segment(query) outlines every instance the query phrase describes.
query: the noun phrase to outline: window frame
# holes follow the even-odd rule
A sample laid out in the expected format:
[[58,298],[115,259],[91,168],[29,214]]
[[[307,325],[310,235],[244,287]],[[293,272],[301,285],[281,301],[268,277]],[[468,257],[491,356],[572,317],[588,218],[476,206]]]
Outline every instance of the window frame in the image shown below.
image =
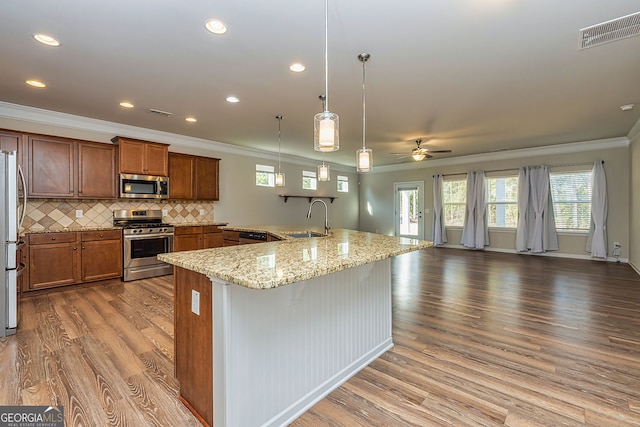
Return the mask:
[[[315,171],[311,171],[303,170],[302,173],[302,190],[316,191],[317,189],[317,175]],[[307,179],[310,185],[311,186],[307,187],[306,188],[305,183]]]
[[[275,187],[275,167],[273,166],[260,164],[256,164],[256,187]],[[262,184],[258,182],[259,178],[258,179],[259,174],[263,174],[266,176],[267,182],[266,184]]]
[[[443,180],[442,191],[442,205],[443,219],[446,229],[459,229],[463,228],[464,217],[464,213],[466,209],[466,178],[461,179],[447,179]],[[453,183],[454,182],[459,182],[464,185],[464,189],[463,193],[464,197],[464,201],[460,202],[445,202],[445,188],[447,184]],[[448,224],[447,221],[447,207],[450,206],[455,206],[453,205],[462,207],[462,223],[458,224]]]
[[[348,193],[349,191],[349,183],[348,176],[344,176],[338,175],[337,178],[337,191],[340,192]],[[341,184],[347,187],[345,188],[347,189],[341,189]]]
[[[486,200],[485,200],[487,220],[487,226],[491,229],[514,231],[517,229],[518,213],[518,200],[519,178],[517,174],[502,174],[498,175],[485,177],[486,185]],[[489,181],[498,179],[515,179],[515,201],[490,201],[490,186]],[[500,206],[505,206],[505,216],[507,212],[507,206],[515,206],[515,224],[512,226],[491,225],[490,220],[490,215],[489,210],[491,205]]]
[[[553,202],[555,227],[557,232],[563,234],[588,234],[592,220],[591,216],[592,194],[592,169],[581,169],[579,170],[567,170],[555,172],[551,171],[550,174],[550,192]],[[557,200],[554,191],[553,178],[562,175],[582,175],[586,175],[585,183],[588,187],[588,200],[568,199],[563,199]],[[588,218],[585,218],[586,222],[586,228],[580,228],[576,227],[568,228],[560,226],[559,215],[558,217],[559,209],[557,208],[564,204],[576,204],[576,214],[573,218],[576,222],[580,222],[580,215],[578,212],[578,205],[588,206],[586,210]]]

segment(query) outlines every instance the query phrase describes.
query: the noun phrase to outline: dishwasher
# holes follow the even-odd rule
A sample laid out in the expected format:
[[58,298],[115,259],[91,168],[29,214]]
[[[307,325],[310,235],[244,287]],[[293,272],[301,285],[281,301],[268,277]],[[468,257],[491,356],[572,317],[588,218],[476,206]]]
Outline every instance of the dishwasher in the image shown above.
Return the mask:
[[267,233],[255,232],[239,232],[239,244],[241,245],[245,244],[262,243],[267,241]]

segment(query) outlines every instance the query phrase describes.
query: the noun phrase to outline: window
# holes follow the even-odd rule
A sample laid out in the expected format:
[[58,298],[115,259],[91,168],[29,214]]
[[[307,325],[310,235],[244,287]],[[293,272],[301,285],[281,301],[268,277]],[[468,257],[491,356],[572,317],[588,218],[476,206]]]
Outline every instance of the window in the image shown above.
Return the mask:
[[445,226],[463,226],[466,204],[466,180],[452,180],[450,181],[443,181],[442,192],[443,210],[444,222]]
[[347,192],[349,191],[348,186],[348,177],[346,176],[342,176],[338,175],[337,178],[337,191],[340,192]]
[[303,177],[302,188],[308,190],[316,190],[317,188],[317,183],[316,172],[308,171],[303,171]]
[[275,183],[274,167],[272,166],[256,164],[256,186],[274,187]]
[[560,230],[580,230],[585,231],[590,228],[591,216],[591,171],[578,172],[550,173],[550,180],[556,229]]
[[487,185],[487,205],[488,223],[489,227],[517,228],[518,206],[517,202],[518,190],[518,177],[492,177],[486,179]]

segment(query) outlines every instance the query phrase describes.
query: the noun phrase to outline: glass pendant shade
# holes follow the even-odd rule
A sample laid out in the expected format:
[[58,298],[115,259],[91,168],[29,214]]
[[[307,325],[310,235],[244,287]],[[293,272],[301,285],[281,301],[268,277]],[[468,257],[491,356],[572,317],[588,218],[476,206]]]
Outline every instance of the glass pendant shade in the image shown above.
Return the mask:
[[314,148],[316,151],[327,152],[337,151],[339,148],[339,118],[337,114],[327,111],[325,111],[314,115]]
[[373,155],[371,149],[361,148],[356,151],[357,157],[357,172],[368,172],[372,170],[373,162]]
[[280,187],[285,186],[285,175],[281,171],[281,121],[283,117],[281,114],[275,117],[278,121],[278,171],[275,175],[275,186]]
[[285,186],[285,174],[280,172],[279,172],[275,174],[275,186],[281,187]]
[[329,165],[328,165],[323,162],[322,164],[318,166],[318,180],[321,181],[330,181],[330,170]]

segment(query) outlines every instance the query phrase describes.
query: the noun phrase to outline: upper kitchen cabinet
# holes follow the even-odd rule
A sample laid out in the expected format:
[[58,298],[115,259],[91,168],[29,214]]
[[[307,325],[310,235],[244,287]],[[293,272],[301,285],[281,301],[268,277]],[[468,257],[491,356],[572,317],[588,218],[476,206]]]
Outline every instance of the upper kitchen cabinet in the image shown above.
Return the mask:
[[116,159],[116,147],[109,144],[97,143],[45,136],[35,135],[28,135],[27,140],[28,153],[27,158],[28,197],[57,198],[117,198]]
[[170,187],[169,194],[171,199],[185,199],[190,200],[195,198],[195,189],[194,185],[195,173],[195,160],[194,156],[175,153],[169,153],[168,157],[169,161],[169,167]]
[[75,152],[76,142],[68,139],[44,136],[28,135],[28,186],[28,197],[49,197],[72,198],[76,196],[75,185]]
[[111,140],[119,146],[119,173],[143,175],[168,176],[168,145],[158,143],[120,137],[116,137]]
[[219,200],[219,159],[175,153],[169,153],[170,198],[175,199],[198,200],[209,200],[214,201]]
[[22,153],[21,142],[23,138],[24,134],[11,131],[4,130],[0,130],[0,150],[5,151],[16,151],[17,153],[18,164],[22,164]]
[[117,198],[118,194],[117,179],[117,147],[109,144],[86,142],[82,141],[77,144],[78,160],[78,198]]

